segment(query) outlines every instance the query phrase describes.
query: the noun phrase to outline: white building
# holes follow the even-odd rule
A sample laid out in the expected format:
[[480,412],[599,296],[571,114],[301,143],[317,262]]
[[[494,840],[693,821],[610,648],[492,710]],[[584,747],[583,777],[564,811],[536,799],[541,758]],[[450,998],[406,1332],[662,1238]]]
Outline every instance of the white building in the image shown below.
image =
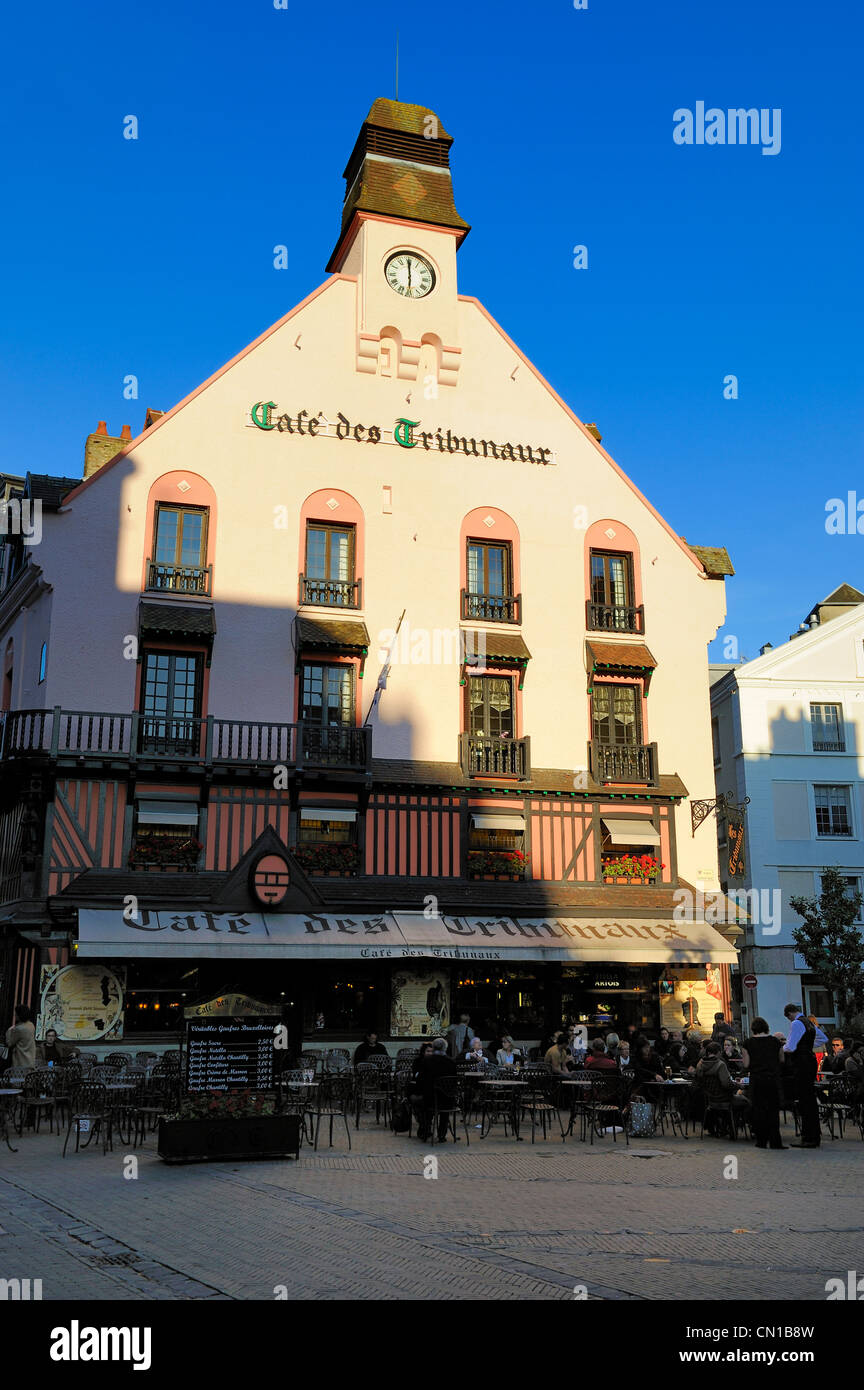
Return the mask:
[[792,896],[819,896],[821,872],[835,866],[860,890],[864,877],[864,593],[844,583],[811,611],[800,630],[780,647],[763,646],[759,658],[732,667],[714,668],[711,697],[716,793],[731,793],[738,803],[749,797],[744,878],[722,879],[728,859],[723,823],[719,823],[722,888],[750,890],[751,918],[741,956],[741,972],[757,976],[756,989],[742,988],[742,1024],[760,1013],[774,1031],[783,1027],[783,1005],[802,1000],[807,1011],[830,1024],[838,1022],[831,993],[810,973],[794,948],[792,931],[802,921],[789,905]]

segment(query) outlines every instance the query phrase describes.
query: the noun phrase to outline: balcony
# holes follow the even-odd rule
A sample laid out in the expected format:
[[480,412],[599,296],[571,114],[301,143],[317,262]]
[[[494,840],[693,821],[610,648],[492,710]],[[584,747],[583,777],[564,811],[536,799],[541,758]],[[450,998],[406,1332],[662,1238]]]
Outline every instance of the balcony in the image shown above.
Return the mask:
[[530,779],[530,738],[505,738],[463,733],[460,737],[460,762],[464,775],[468,777],[504,777],[523,781]]
[[590,631],[611,631],[644,634],[644,605],[636,607],[624,605],[596,603],[589,599],[586,603],[586,628]]
[[196,566],[170,565],[148,559],[146,566],[146,590],[187,595],[208,596],[212,595],[212,566]]
[[353,609],[361,608],[362,581],[358,580],[348,581],[311,578],[301,574],[299,588],[299,603],[303,604]]
[[657,745],[653,743],[646,745],[611,745],[592,741],[589,745],[589,770],[597,783],[630,783],[651,786],[658,786],[657,767]]
[[219,719],[215,717],[168,719],[138,714],[66,711],[57,707],[53,709],[9,711],[0,716],[0,761],[39,757],[68,765],[85,765],[89,762],[127,764],[150,758],[206,768],[218,765],[269,768],[281,763],[296,768],[322,768],[365,772],[371,760],[371,729],[364,727]]
[[522,594],[510,596],[493,595],[472,593],[462,588],[461,593],[461,616],[463,620],[474,620],[486,622],[504,622],[514,624],[521,623],[522,607]]

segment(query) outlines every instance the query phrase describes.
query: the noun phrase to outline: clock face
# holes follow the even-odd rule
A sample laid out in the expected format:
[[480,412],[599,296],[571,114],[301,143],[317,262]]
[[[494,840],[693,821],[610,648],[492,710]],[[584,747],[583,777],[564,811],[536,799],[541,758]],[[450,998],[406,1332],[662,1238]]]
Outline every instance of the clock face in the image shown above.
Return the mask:
[[422,257],[412,252],[402,251],[391,255],[385,264],[385,275],[388,283],[394,291],[408,298],[420,298],[429,294],[435,285],[435,273],[431,265]]

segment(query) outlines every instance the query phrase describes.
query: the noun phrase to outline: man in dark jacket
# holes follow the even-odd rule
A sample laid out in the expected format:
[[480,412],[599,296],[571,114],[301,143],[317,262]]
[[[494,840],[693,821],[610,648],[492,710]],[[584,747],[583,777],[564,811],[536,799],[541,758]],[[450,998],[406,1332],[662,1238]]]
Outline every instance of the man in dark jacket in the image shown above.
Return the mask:
[[[433,1041],[431,1054],[421,1059],[417,1067],[414,1081],[415,1092],[412,1098],[420,1113],[420,1120],[418,1128],[418,1137],[423,1143],[428,1141],[433,1120],[435,1103],[435,1083],[443,1077],[455,1077],[457,1073],[456,1064],[447,1054],[447,1042],[443,1037]],[[446,1115],[438,1118],[438,1139],[442,1142],[446,1140],[448,1120]]]
[[371,1032],[366,1034],[363,1042],[356,1048],[353,1059],[354,1066],[367,1062],[370,1056],[387,1056],[387,1049],[377,1040],[377,1034]]
[[846,1068],[846,1061],[849,1054],[846,1049],[842,1037],[837,1036],[831,1039],[830,1050],[823,1059],[822,1066],[823,1073],[842,1075]]
[[717,1012],[714,1016],[714,1023],[710,1040],[718,1042],[722,1045],[724,1037],[728,1036],[732,1037],[736,1037],[736,1031],[732,1025],[726,1021],[722,1012]]

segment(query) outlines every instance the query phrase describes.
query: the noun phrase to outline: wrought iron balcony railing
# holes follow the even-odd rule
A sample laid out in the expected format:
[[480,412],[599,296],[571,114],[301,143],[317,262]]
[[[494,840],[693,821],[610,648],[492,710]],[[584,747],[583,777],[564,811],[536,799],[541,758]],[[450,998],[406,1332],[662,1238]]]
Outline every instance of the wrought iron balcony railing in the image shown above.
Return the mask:
[[460,735],[460,762],[465,776],[495,776],[526,780],[530,779],[530,738],[504,738],[464,733]]
[[503,622],[518,624],[522,619],[522,594],[506,596],[472,593],[462,588],[461,593],[461,615],[462,619],[490,622]]
[[148,591],[168,592],[189,595],[208,596],[212,595],[212,566],[197,566],[171,565],[148,559],[146,567],[147,576],[146,587]]
[[613,745],[592,741],[589,745],[589,769],[595,781],[602,783],[633,783],[651,786],[658,786],[657,765],[657,747],[655,743],[644,745]]
[[0,716],[0,760],[34,757],[82,763],[89,758],[131,762],[146,758],[194,764],[285,765],[366,770],[371,758],[371,730],[367,727],[239,720],[225,720],[210,716],[203,718],[168,718],[141,714],[67,711],[57,707],[52,709],[8,711]]
[[588,631],[611,631],[644,634],[644,605],[634,606],[596,603],[589,599],[586,603],[586,626]]
[[361,607],[362,580],[349,581],[312,578],[301,574],[299,600],[301,604],[357,609]]

